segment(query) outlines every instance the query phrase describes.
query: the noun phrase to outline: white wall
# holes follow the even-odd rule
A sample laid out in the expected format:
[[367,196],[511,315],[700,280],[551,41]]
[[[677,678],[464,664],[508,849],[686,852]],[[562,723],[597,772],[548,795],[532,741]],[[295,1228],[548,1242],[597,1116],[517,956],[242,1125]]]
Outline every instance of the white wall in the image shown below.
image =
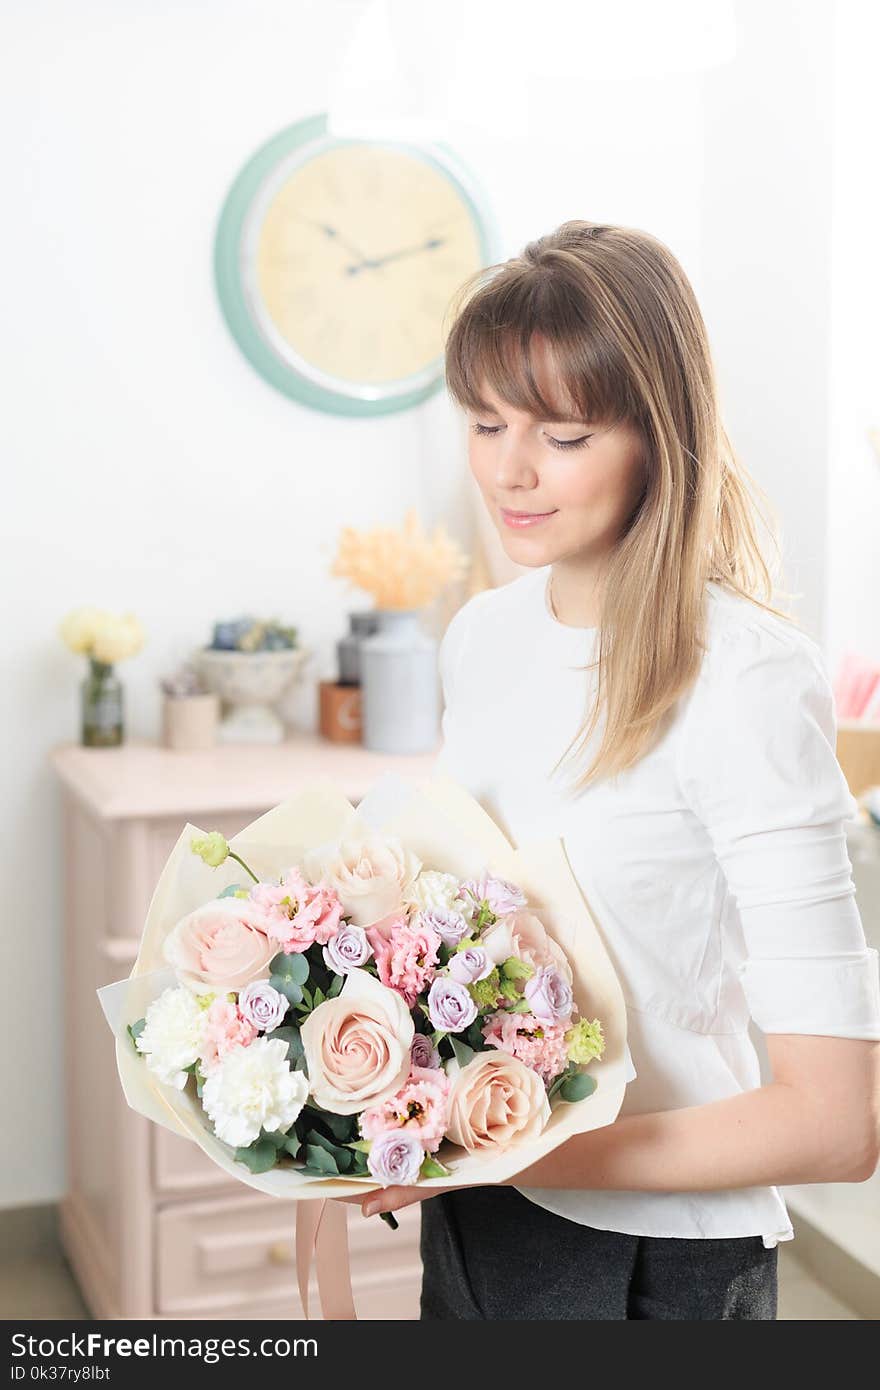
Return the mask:
[[[362,599],[326,576],[340,524],[398,520],[411,502],[467,536],[459,430],[442,396],[415,413],[372,421],[339,420],[301,408],[262,383],[231,342],[215,301],[210,264],[215,219],[232,177],[254,148],[277,129],[322,108],[340,30],[357,6],[337,0],[231,2],[21,0],[13,7],[0,84],[7,305],[2,322],[3,580],[6,597],[2,721],[8,742],[2,796],[6,899],[2,945],[0,1206],[53,1199],[64,1189],[59,1059],[62,983],[57,977],[60,911],[58,794],[45,760],[53,744],[75,738],[80,665],[58,642],[55,625],[68,608],[85,602],[138,612],[150,637],[146,650],[124,668],[131,734],[155,735],[158,716],[157,676],[177,657],[207,638],[212,619],[250,609],[296,622],[328,675],[344,612]],[[529,144],[504,138],[504,102],[516,101],[517,78],[487,54],[487,80],[499,83],[497,128],[461,149],[493,201],[508,253],[567,217],[583,216],[644,226],[671,244],[695,282],[714,338],[731,431],[756,475],[781,504],[808,620],[817,631],[826,579],[824,466],[827,447],[829,104],[826,63],[831,20],[827,4],[741,4],[747,49],[727,72],[602,84],[597,56],[585,42],[583,82],[546,83],[531,94],[546,119]],[[302,722],[314,720],[313,698],[302,698]]]

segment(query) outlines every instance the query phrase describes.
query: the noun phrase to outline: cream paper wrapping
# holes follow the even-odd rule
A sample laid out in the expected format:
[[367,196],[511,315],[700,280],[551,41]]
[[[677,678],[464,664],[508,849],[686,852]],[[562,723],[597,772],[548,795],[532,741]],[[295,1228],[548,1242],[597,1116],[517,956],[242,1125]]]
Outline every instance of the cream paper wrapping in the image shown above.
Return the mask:
[[[260,877],[273,877],[300,860],[305,851],[366,830],[397,837],[427,865],[467,879],[488,872],[517,884],[527,896],[528,905],[563,949],[572,967],[574,997],[581,1017],[601,1020],[605,1038],[605,1053],[588,1066],[598,1085],[591,1096],[573,1104],[554,1099],[551,1117],[540,1137],[498,1153],[468,1153],[445,1140],[436,1156],[452,1170],[450,1177],[420,1180],[425,1188],[498,1183],[526,1168],[573,1135],[612,1123],[620,1110],[626,1083],[636,1075],[626,1042],[626,1012],[621,988],[598,930],[568,862],[561,839],[549,839],[514,848],[480,804],[458,783],[440,772],[416,784],[387,772],[374,783],[355,809],[329,779],[317,779],[243,829],[228,843]],[[162,955],[163,940],[181,917],[247,876],[231,858],[214,870],[191,851],[190,839],[208,832],[187,822],[170,855],[153,894],[131,976],[96,991],[115,1038],[117,1066],[127,1102],[137,1112],[194,1142],[229,1175],[267,1194],[299,1200],[362,1194],[378,1186],[372,1177],[325,1178],[286,1167],[255,1175],[233,1158],[233,1150],[215,1136],[196,1096],[159,1082],[133,1044],[125,1028],[143,1017],[148,1003],[177,979]]]

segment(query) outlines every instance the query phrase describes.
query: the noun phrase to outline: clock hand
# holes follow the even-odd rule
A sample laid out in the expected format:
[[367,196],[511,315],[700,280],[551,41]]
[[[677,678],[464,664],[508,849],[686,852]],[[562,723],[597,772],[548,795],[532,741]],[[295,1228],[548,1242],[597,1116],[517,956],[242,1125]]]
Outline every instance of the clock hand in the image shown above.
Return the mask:
[[391,261],[405,256],[439,248],[446,243],[443,238],[434,237],[421,244],[396,251],[381,257],[364,259],[358,264],[347,267],[348,274],[354,274],[364,269],[380,267]]
[[328,238],[338,241],[343,246],[362,261],[366,260],[362,252],[349,241],[335,228],[329,224],[315,221],[310,219],[312,225],[320,228]]

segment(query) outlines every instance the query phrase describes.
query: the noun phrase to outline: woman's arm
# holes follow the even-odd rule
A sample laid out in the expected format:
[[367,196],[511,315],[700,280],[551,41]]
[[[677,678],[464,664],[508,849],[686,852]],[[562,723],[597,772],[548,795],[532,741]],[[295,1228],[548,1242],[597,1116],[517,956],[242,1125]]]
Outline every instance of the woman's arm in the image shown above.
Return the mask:
[[[880,1041],[794,1034],[766,1036],[774,1081],[745,1093],[706,1104],[618,1118],[610,1125],[573,1137],[544,1158],[506,1180],[505,1184],[522,1188],[669,1191],[703,1191],[767,1185],[866,1181],[880,1163]],[[361,1199],[365,1215],[395,1210],[436,1195],[437,1188],[391,1187]]]
[[880,1041],[781,1033],[766,1037],[774,1081],[748,1092],[706,1104],[619,1118],[611,1125],[576,1136],[508,1182],[516,1187],[691,1191],[784,1184],[865,1181],[880,1162]]

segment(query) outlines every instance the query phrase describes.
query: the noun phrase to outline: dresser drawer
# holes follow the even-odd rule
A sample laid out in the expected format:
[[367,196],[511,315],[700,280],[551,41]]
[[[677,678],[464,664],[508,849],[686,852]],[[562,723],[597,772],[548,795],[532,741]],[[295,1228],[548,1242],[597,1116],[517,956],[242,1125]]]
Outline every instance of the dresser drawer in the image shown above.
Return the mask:
[[238,1185],[226,1172],[204,1154],[195,1142],[180,1137],[160,1125],[151,1125],[151,1159],[153,1186],[156,1193],[162,1195],[196,1193],[217,1188],[235,1191]]
[[[302,1317],[295,1272],[295,1203],[252,1193],[220,1199],[170,1205],[158,1211],[155,1222],[156,1312],[164,1317]],[[399,1213],[400,1228],[394,1233],[378,1218],[364,1219],[355,1205],[348,1207],[353,1291],[359,1316],[364,1319],[418,1319],[420,1264],[418,1251],[419,1211],[417,1205]],[[313,1272],[310,1295],[313,1316],[318,1317],[319,1309]]]
[[285,1304],[289,1317],[301,1316],[291,1251],[295,1219],[295,1204],[256,1193],[217,1200],[171,1205],[157,1211],[155,1222],[156,1309],[160,1315],[184,1318],[215,1314],[243,1316],[248,1308],[253,1316],[268,1316],[267,1305]]

